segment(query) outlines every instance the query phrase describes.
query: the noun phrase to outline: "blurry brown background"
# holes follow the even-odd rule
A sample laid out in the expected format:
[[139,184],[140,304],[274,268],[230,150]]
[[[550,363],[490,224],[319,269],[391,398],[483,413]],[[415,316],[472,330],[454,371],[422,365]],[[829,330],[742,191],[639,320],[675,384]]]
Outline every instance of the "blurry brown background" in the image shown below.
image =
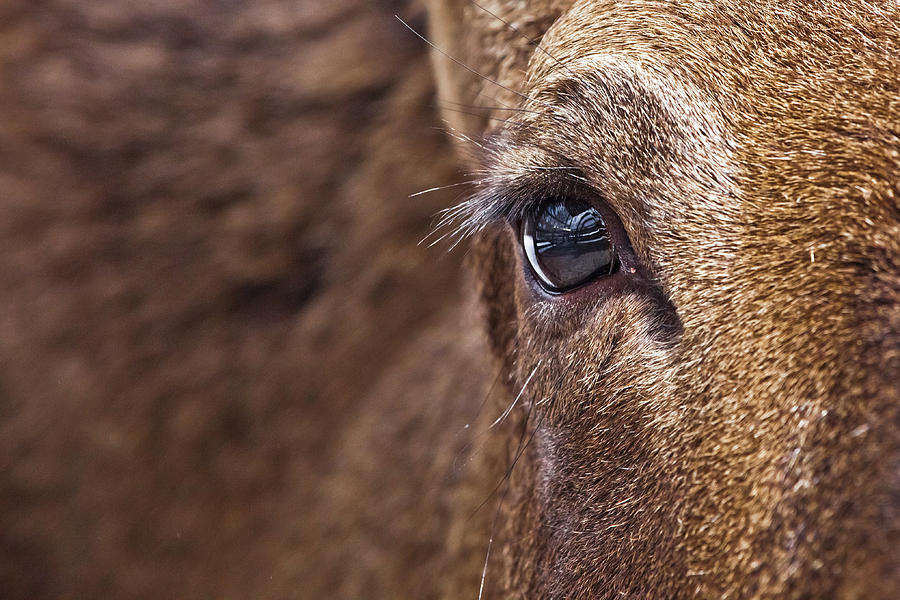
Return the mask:
[[458,180],[432,107],[435,102],[423,45],[392,16],[398,13],[422,31],[426,26],[422,8],[403,1],[321,0],[9,0],[0,4],[0,597],[7,599],[80,598],[304,598],[304,569],[312,569],[310,553],[329,552],[309,540],[309,506],[322,502],[316,482],[330,469],[337,436],[388,363],[403,349],[411,332],[438,318],[456,295],[459,256],[417,247],[435,212],[454,198],[436,193],[409,199],[408,193]]

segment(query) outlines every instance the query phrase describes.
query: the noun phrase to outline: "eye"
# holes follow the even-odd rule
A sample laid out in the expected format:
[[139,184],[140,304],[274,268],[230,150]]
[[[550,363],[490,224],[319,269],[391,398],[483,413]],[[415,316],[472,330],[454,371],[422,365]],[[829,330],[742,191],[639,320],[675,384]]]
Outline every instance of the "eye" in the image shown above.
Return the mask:
[[549,292],[560,293],[582,285],[598,277],[611,275],[618,270],[619,263],[605,223],[600,213],[586,202],[572,198],[555,198],[543,202],[536,211],[524,219],[522,230],[524,251],[532,270],[544,288]]

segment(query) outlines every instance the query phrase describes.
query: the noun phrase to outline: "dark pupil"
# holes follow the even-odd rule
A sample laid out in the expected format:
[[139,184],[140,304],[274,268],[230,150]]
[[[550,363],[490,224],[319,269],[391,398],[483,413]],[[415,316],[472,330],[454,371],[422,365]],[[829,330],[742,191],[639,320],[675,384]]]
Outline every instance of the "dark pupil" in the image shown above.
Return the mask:
[[610,241],[604,221],[598,211],[585,202],[574,199],[562,199],[545,202],[534,217],[526,221],[524,235],[526,253],[533,269],[546,287],[553,291],[562,291],[579,285],[597,276],[612,274],[618,266],[614,249]]

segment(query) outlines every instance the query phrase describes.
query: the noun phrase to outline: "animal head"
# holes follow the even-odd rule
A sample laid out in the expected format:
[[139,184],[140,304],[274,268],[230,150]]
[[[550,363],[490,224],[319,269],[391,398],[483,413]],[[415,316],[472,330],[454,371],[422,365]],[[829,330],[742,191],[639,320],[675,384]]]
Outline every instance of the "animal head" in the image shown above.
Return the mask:
[[506,401],[523,424],[524,439],[510,445],[518,463],[507,488],[486,587],[500,597],[672,598],[676,597],[893,598],[900,596],[900,69],[900,8],[895,2],[749,2],[431,0],[431,39],[445,117],[464,147],[476,191],[451,215],[458,232],[472,238],[474,269],[492,351],[507,383]]

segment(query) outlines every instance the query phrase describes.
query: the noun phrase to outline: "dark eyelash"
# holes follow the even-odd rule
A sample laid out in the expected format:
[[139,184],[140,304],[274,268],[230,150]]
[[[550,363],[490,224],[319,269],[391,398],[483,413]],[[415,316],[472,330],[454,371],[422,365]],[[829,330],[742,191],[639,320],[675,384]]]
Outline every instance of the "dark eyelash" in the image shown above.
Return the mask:
[[534,203],[526,200],[529,196],[516,194],[507,188],[500,188],[481,182],[482,188],[477,190],[466,199],[455,206],[443,211],[435,227],[435,231],[442,232],[440,239],[450,239],[453,246],[477,234],[487,227],[495,223],[507,222],[512,223],[533,207]]
[[438,235],[432,244],[448,239],[452,248],[466,239],[474,236],[491,225],[501,223],[515,224],[534,211],[546,198],[563,196],[573,193],[578,187],[585,187],[586,181],[577,169],[568,167],[532,167],[512,177],[501,169],[488,169],[473,184],[477,188],[470,196],[455,206],[442,211],[432,233]]

